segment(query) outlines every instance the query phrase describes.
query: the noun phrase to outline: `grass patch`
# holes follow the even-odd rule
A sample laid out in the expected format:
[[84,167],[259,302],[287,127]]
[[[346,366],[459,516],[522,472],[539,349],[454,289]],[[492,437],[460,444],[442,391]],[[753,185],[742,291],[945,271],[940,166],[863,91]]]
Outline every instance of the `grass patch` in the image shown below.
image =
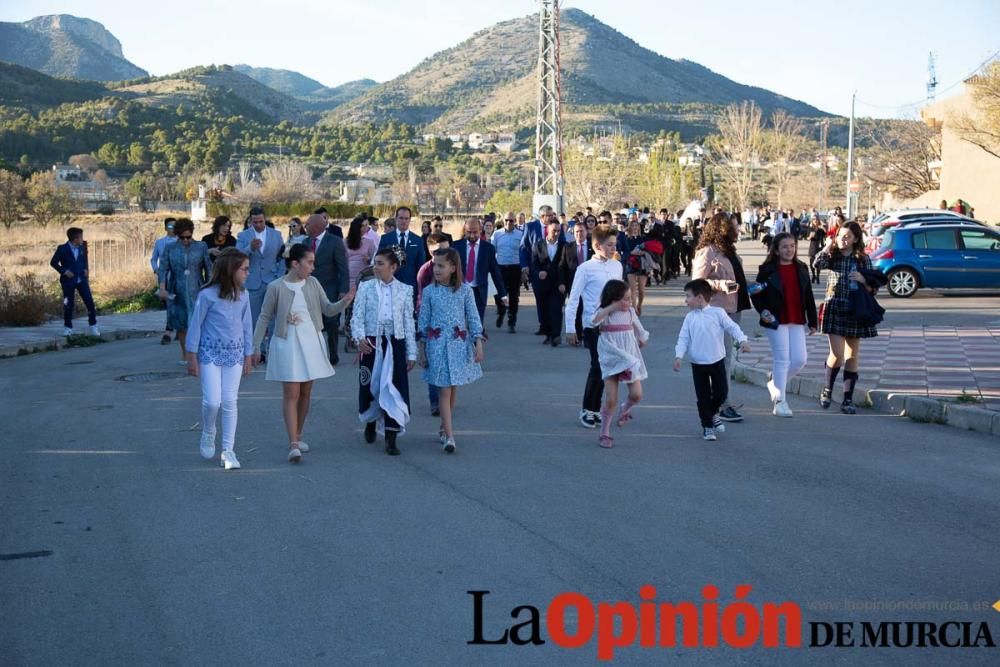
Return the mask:
[[[66,347],[75,348],[89,347],[106,342],[106,341],[99,337],[82,334],[75,334],[70,336],[66,337]],[[54,349],[58,349],[57,344]]]
[[961,404],[978,404],[983,402],[982,398],[978,393],[968,393],[964,387],[961,394],[954,399],[955,402]]
[[123,296],[112,299],[102,303],[97,307],[101,314],[132,313],[142,312],[146,310],[155,310],[161,308],[161,302],[156,293],[156,287],[127,296]]

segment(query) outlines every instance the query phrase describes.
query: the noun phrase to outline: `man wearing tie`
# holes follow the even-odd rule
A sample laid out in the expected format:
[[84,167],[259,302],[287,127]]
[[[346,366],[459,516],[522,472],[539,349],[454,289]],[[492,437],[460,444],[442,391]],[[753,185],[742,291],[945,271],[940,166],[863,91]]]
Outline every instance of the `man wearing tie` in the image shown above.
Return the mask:
[[426,256],[426,250],[424,242],[420,236],[409,231],[412,212],[410,208],[404,206],[397,209],[395,216],[396,230],[383,234],[380,240],[378,250],[398,245],[405,253],[405,262],[397,271],[395,275],[396,279],[414,288],[414,299],[417,292],[417,283],[416,278],[418,270],[425,260]]
[[[285,267],[282,257],[284,243],[280,232],[266,225],[266,218],[262,207],[256,206],[250,209],[250,226],[238,234],[236,248],[250,257],[250,269],[244,286],[248,290],[252,319],[255,326],[260,313],[267,288],[272,281],[284,275]],[[273,331],[273,321],[269,327],[268,338]],[[264,344],[261,351],[266,353],[267,346]]]
[[469,218],[464,225],[465,238],[458,241],[453,245],[461,260],[464,282],[472,287],[480,320],[483,321],[488,293],[488,279],[492,276],[493,283],[502,301],[506,304],[507,294],[496,256],[496,251],[492,244],[481,240],[481,225],[477,218]]
[[533,220],[524,225],[523,235],[520,250],[520,263],[522,271],[522,282],[527,282],[531,277],[531,284],[536,302],[536,312],[539,324],[539,328],[534,335],[545,335],[544,319],[539,292],[539,286],[535,278],[537,271],[532,268],[532,250],[537,242],[544,239],[545,234],[544,225],[548,223],[549,216],[557,220],[552,207],[544,205],[539,208],[539,220]]
[[558,346],[561,339],[562,317],[562,307],[565,297],[558,289],[558,269],[564,249],[564,243],[561,224],[555,216],[549,216],[546,228],[546,237],[536,243],[533,249],[532,265],[535,273],[532,277],[538,288],[536,293],[541,302],[541,309],[543,316],[542,326],[545,333],[544,344],[550,344],[554,347]]
[[[569,293],[578,267],[591,258],[594,252],[588,241],[586,226],[578,223],[573,229],[574,241],[566,244],[563,249],[558,269],[558,292],[565,298]],[[582,339],[583,330],[582,321],[582,299],[580,299],[575,320],[575,333],[577,338],[575,345],[579,346]],[[574,331],[567,331],[568,335]]]
[[[349,272],[345,245],[342,239],[327,231],[327,224],[321,214],[313,214],[307,219],[305,227],[308,238],[301,244],[312,248],[315,258],[315,266],[312,276],[320,282],[328,299],[334,302],[349,291]],[[338,338],[340,315],[332,317],[323,317],[324,327],[327,337],[329,356],[331,365],[339,364]]]
[[73,327],[72,323],[75,295],[78,291],[88,312],[89,335],[99,336],[96,317],[96,310],[89,285],[89,271],[86,245],[83,239],[83,229],[72,227],[67,230],[68,243],[58,246],[49,264],[59,273],[63,296],[64,336],[73,336]]

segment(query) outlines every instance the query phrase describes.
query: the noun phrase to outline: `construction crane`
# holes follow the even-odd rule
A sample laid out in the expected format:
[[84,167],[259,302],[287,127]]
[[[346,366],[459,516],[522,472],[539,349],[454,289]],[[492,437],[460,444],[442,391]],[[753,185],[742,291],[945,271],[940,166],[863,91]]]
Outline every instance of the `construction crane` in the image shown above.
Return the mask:
[[549,205],[558,213],[564,213],[564,185],[562,165],[561,117],[560,104],[559,19],[559,0],[540,0],[539,32],[538,85],[534,177],[533,211],[537,213],[540,206]]

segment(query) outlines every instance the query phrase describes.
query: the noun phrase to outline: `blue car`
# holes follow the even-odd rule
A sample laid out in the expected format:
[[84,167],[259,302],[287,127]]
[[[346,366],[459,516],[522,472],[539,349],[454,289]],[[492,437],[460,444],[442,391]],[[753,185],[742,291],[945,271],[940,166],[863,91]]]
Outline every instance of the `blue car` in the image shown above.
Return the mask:
[[874,266],[888,276],[888,290],[892,296],[906,298],[916,293],[919,288],[987,288],[1000,289],[1000,232],[986,226],[941,224],[930,226],[904,226],[886,231],[880,246],[871,257]]

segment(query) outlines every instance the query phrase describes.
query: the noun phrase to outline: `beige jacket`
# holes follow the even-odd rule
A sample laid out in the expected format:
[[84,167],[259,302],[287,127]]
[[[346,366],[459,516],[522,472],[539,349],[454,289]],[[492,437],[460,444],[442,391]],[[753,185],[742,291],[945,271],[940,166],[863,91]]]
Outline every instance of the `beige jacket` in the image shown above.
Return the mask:
[[[262,340],[272,319],[275,321],[274,336],[284,339],[287,335],[288,318],[295,294],[293,290],[285,285],[285,278],[271,281],[268,286],[254,332],[253,344],[254,354],[259,353]],[[303,286],[303,294],[312,320],[317,332],[324,329],[323,316],[331,317],[345,310],[349,304],[346,298],[333,303],[329,301],[321,285],[316,278],[310,276]]]
[[705,279],[714,290],[710,305],[722,308],[729,314],[737,313],[738,301],[736,293],[726,294],[726,282],[737,280],[731,261],[717,248],[713,246],[708,246],[698,250],[695,255],[692,271],[692,279]]

